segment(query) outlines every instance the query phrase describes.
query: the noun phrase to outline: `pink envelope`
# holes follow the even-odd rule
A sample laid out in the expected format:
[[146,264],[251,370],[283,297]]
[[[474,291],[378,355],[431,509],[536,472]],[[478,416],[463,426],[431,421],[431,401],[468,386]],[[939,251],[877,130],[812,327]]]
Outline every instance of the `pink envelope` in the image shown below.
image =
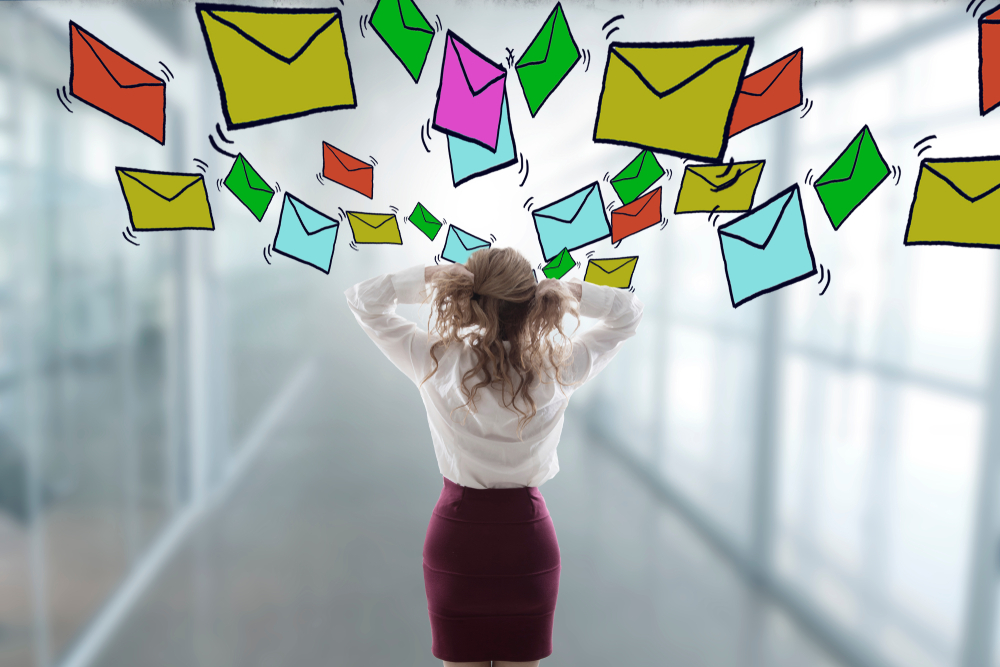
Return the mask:
[[497,146],[506,75],[506,71],[499,65],[489,60],[449,30],[446,38],[441,80],[435,110],[433,127],[438,130],[482,145],[495,152]]

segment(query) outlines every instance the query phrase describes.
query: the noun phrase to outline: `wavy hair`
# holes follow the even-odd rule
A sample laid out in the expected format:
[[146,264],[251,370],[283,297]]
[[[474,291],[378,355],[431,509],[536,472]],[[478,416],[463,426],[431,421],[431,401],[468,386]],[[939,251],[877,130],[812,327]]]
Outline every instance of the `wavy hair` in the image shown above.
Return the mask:
[[[428,321],[428,330],[441,338],[429,349],[435,365],[423,383],[438,371],[440,351],[455,343],[467,344],[476,355],[476,364],[462,375],[461,390],[467,401],[454,409],[465,408],[475,412],[477,392],[488,386],[500,390],[502,404],[519,415],[517,433],[519,439],[524,428],[538,411],[529,390],[536,379],[542,382],[558,382],[562,387],[575,384],[564,380],[563,372],[572,352],[572,345],[563,327],[564,315],[571,314],[579,321],[578,303],[564,283],[551,281],[544,290],[539,290],[529,262],[514,248],[488,248],[474,252],[465,264],[472,277],[442,271],[432,276],[430,301],[433,309]],[[504,339],[510,343],[509,353],[503,346]]]

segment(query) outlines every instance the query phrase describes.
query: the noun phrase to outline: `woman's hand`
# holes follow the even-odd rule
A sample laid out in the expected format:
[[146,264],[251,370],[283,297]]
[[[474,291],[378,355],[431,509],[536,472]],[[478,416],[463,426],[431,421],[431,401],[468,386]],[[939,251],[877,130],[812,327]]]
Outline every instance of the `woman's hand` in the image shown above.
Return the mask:
[[[538,283],[536,290],[536,298],[543,296],[548,292],[558,289],[559,280],[555,279],[544,279]],[[582,283],[570,282],[565,283],[574,298],[579,302],[582,297]]]
[[471,280],[474,276],[463,264],[451,263],[453,264],[429,266],[425,267],[425,283],[430,283],[434,276],[439,272],[449,272],[453,273],[457,276],[468,276]]

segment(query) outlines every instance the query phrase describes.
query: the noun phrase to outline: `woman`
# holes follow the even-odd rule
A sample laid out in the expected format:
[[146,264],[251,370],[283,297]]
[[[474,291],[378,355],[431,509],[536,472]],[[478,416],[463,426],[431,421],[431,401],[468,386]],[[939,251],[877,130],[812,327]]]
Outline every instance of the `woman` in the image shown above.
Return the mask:
[[[391,361],[417,385],[427,411],[430,430],[444,486],[430,520],[423,551],[424,576],[432,634],[432,653],[446,666],[489,667],[536,666],[553,651],[551,640],[561,558],[555,532],[539,486],[558,472],[557,446],[568,401],[573,390],[597,374],[614,356],[624,340],[634,335],[642,315],[642,303],[627,291],[575,281],[543,280],[537,284],[529,262],[515,250],[490,248],[473,253],[465,265],[421,266],[363,281],[346,291],[348,303],[360,325]],[[431,299],[434,321],[427,333],[394,312],[397,303],[417,304]],[[600,321],[587,332],[568,338],[563,328],[564,315],[597,317]]]

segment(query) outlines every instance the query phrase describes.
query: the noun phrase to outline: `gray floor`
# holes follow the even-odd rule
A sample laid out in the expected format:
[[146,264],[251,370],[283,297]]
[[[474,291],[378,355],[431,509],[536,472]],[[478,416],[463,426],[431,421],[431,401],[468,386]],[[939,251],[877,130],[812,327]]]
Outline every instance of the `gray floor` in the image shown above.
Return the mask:
[[[202,522],[121,627],[96,663],[101,667],[226,667],[348,665],[439,666],[432,653],[421,566],[422,543],[430,513],[442,487],[418,394],[354,327],[337,332],[342,349],[364,350],[356,355],[317,357],[314,377],[229,498]],[[838,665],[782,613],[753,591],[672,512],[630,476],[603,447],[590,442],[571,412],[560,447],[561,472],[542,487],[560,542],[562,568],[552,653],[543,666],[674,665],[685,667],[814,667]]]

